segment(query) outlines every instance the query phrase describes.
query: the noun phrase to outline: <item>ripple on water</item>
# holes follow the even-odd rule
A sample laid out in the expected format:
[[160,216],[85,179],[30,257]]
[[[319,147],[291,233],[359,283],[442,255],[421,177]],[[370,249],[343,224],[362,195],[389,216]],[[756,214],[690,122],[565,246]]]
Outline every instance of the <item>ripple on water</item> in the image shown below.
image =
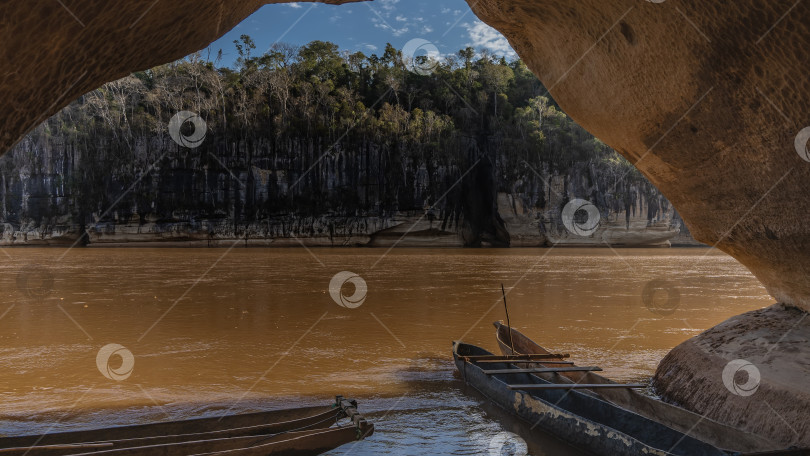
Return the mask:
[[[16,434],[186,418],[217,413],[322,404],[339,394],[359,399],[361,410],[379,429],[370,440],[334,451],[332,455],[486,455],[490,439],[505,430],[534,436],[466,389],[456,377],[450,355],[451,341],[460,338],[496,352],[491,321],[503,318],[501,283],[507,288],[511,324],[550,350],[569,352],[579,365],[601,365],[608,376],[619,381],[647,381],[665,352],[694,334],[736,314],[771,304],[771,299],[746,269],[727,257],[698,250],[602,250],[580,249],[444,250],[395,249],[377,264],[383,252],[372,249],[311,249],[235,249],[222,258],[223,249],[74,249],[56,264],[60,249],[9,249],[12,264],[0,265],[0,328],[0,434]],[[19,266],[30,263],[54,264],[54,291],[41,301],[23,300],[14,280]],[[334,273],[349,270],[361,275],[368,284],[367,300],[357,309],[344,309],[333,302],[327,288]],[[120,383],[105,378],[96,367],[96,353],[107,343],[122,344],[135,355],[133,375]],[[647,310],[640,297],[646,282],[663,277],[679,288],[681,298],[675,313],[663,318]],[[552,438],[528,443],[533,456],[561,456],[573,453]],[[220,258],[214,269],[198,280]]]

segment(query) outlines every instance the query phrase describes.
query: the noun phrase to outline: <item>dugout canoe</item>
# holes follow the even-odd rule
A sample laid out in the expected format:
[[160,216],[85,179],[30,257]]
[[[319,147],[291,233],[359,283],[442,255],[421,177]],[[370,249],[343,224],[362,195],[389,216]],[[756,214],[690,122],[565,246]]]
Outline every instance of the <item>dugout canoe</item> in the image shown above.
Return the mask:
[[[234,456],[263,455],[316,455],[353,441],[372,435],[375,428],[356,411],[356,402],[346,400],[339,396],[332,406],[298,408],[243,414],[90,430],[4,438],[0,440],[0,456],[49,456],[72,455],[117,456],[179,456],[213,454]],[[333,427],[341,418],[350,418],[351,424]]]
[[[660,456],[741,456],[745,453],[718,447],[661,423],[625,409],[592,393],[570,388],[571,383],[552,383],[532,373],[521,372],[527,368],[516,366],[530,364],[511,359],[498,362],[499,355],[495,355],[479,347],[455,341],[453,347],[454,362],[464,382],[474,388],[491,401],[532,425],[558,437],[571,445],[598,455],[623,456],[655,455]],[[767,454],[782,455],[800,455],[802,450],[781,450]],[[544,389],[533,389],[533,384]],[[509,373],[510,369],[518,372]]]
[[[777,445],[764,438],[712,420],[677,406],[661,401],[628,388],[601,388],[597,390],[587,390],[583,392],[592,394],[626,409],[721,448],[731,449],[743,452],[772,451]],[[530,354],[550,354],[548,350],[514,328],[510,328],[500,320],[493,323],[496,329],[496,340],[503,355]],[[564,371],[555,373],[536,373],[536,375],[552,383],[613,384],[616,383],[594,371]],[[545,364],[541,361],[536,363],[528,363],[519,365],[525,367],[549,367],[554,364]],[[549,358],[548,361],[564,361],[560,358]],[[573,363],[567,367],[578,367]]]

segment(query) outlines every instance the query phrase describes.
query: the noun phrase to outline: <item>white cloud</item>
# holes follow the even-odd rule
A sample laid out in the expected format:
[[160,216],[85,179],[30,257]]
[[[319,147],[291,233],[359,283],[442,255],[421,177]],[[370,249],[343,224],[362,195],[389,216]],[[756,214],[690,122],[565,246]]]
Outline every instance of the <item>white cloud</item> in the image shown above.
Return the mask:
[[294,3],[286,3],[286,5],[292,8],[297,8],[295,9],[302,8],[302,6],[301,4],[297,2],[292,2]]
[[410,30],[407,24],[400,24],[403,26],[399,28],[395,28],[382,17],[372,17],[371,21],[374,27],[377,28],[390,31],[391,34],[396,37],[402,36]]
[[388,11],[392,10],[396,7],[395,5],[400,1],[398,0],[378,0],[378,2],[377,3],[381,5],[383,9],[388,10]]
[[485,48],[498,55],[502,55],[515,58],[516,54],[504,36],[500,32],[481,21],[476,21],[472,24],[466,23],[464,25],[468,32],[469,38],[472,41],[467,45],[477,48]]

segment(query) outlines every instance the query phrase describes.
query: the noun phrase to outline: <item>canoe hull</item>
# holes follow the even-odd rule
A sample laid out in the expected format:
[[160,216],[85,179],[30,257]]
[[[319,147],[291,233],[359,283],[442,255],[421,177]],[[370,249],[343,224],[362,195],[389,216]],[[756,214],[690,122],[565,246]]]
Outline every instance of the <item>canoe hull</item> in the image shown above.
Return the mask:
[[[592,392],[588,393],[614,403],[628,410],[656,421],[681,432],[686,433],[720,448],[731,449],[742,452],[768,451],[777,448],[774,444],[765,439],[722,424],[706,418],[687,410],[638,393],[630,389],[600,389],[597,394]],[[501,353],[506,355],[531,353],[536,354],[545,354],[550,352],[514,328],[510,329],[500,321],[493,323],[496,329],[496,337]],[[614,382],[594,372],[565,372],[552,374],[536,374],[541,378],[554,383],[574,382],[588,384],[609,384]],[[532,367],[539,367],[536,362]]]
[[[488,355],[488,351],[466,344],[454,344],[454,361],[464,381],[489,399],[532,425],[552,434],[577,447],[601,455],[635,456],[644,455],[668,456],[672,455],[709,456],[726,456],[728,453],[671,430],[611,404],[575,391],[567,392],[558,391],[530,392],[509,389],[503,377],[485,374],[483,369],[463,359],[463,355]],[[651,440],[659,440],[663,445],[653,446],[604,423],[611,422],[622,429],[635,429],[638,436],[649,431]],[[508,377],[510,383],[530,383],[539,380],[528,374],[516,374]],[[494,365],[488,364],[487,369],[508,369],[508,364]],[[599,422],[589,418],[584,414],[597,415],[603,419]],[[669,448],[670,444],[678,449]]]
[[[327,428],[335,423],[338,417],[344,416],[339,408],[332,406],[322,406],[279,410],[170,422],[164,422],[78,431],[63,432],[35,435],[0,438],[0,449],[5,448],[39,446],[102,441],[128,441],[127,446],[151,445],[174,442],[183,435],[185,440],[200,440],[199,436],[206,436],[210,438],[220,438],[249,435],[269,434],[301,429],[320,429]],[[52,452],[47,454],[54,456],[59,453]]]
[[230,456],[310,456],[319,455],[343,445],[366,438],[372,435],[375,427],[370,423],[365,429],[361,430],[353,426],[347,426],[319,431],[315,434],[301,437],[294,437],[278,441],[270,444],[219,452],[204,453],[205,455]]
[[[374,426],[357,413],[356,402],[346,400],[338,396],[333,406],[311,407],[208,418],[91,430],[0,439],[0,456],[58,456],[62,455],[111,456],[180,456],[217,454],[233,456],[290,456],[317,455],[347,443],[365,438],[373,434]],[[351,424],[333,427],[341,418],[348,418]]]
[[[82,453],[68,453],[75,456],[176,456],[199,455],[248,456],[302,456],[317,455],[360,439],[361,433],[356,426],[349,425],[334,428],[285,433],[265,436],[254,436],[186,442],[171,444],[108,450]],[[369,424],[362,436],[363,439],[373,434],[373,425]]]

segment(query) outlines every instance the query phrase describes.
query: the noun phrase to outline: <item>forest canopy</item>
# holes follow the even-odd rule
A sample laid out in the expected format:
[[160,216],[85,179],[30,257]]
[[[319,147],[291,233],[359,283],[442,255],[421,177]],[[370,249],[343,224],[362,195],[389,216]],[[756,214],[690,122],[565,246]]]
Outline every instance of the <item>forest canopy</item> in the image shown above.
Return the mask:
[[[541,208],[548,204],[547,176],[576,175],[583,178],[561,190],[594,201],[604,212],[625,210],[636,203],[629,186],[640,184],[650,193],[658,193],[625,159],[568,118],[521,60],[510,61],[470,48],[445,56],[427,71],[410,71],[413,64],[389,43],[381,55],[341,51],[335,43],[316,41],[300,47],[281,43],[260,54],[247,34],[234,43],[239,56],[234,68],[220,66],[220,58],[198,54],[113,81],[81,97],[31,133],[0,162],[3,184],[3,217],[6,222],[41,221],[60,214],[82,225],[129,214],[164,220],[227,217],[236,225],[285,214],[383,214],[399,211],[435,210],[444,221],[491,211],[497,191],[520,196],[525,206]],[[182,110],[198,113],[206,125],[205,140],[196,148],[182,147],[171,139],[167,129],[171,116]],[[26,176],[40,176],[39,184],[25,186]]]

